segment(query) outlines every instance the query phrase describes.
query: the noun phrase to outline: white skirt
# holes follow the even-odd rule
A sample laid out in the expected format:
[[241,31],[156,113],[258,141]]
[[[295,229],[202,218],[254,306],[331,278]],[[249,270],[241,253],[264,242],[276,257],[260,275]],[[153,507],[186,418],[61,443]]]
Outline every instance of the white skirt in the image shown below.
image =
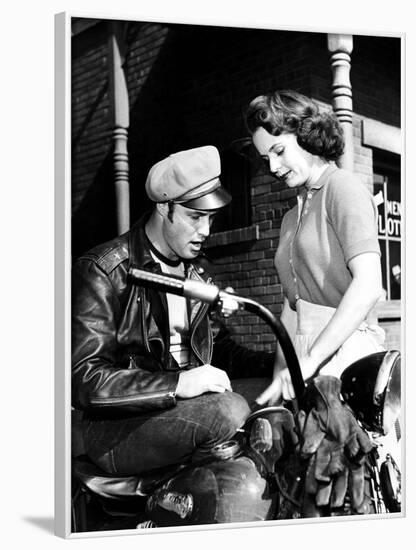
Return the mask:
[[[363,322],[321,369],[319,374],[339,377],[348,366],[357,360],[367,355],[384,350],[385,334],[383,329],[377,325]],[[297,354],[299,358],[305,356],[316,339],[328,323],[336,311],[335,308],[314,304],[298,298],[296,303],[297,323],[297,327],[293,343]]]

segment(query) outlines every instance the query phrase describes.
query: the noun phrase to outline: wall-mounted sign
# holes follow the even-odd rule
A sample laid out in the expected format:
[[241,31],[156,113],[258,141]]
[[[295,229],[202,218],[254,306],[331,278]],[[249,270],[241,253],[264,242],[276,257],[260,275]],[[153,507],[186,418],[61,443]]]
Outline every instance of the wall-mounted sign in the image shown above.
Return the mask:
[[396,299],[400,299],[401,291],[401,214],[400,185],[383,176],[375,176],[374,187],[374,197],[378,212],[378,234],[381,253],[381,263],[382,269],[383,285],[386,290],[387,300]]
[[[401,238],[401,202],[394,200],[385,200],[384,194],[384,190],[381,188],[375,196],[375,200],[378,207],[378,232],[379,236]],[[376,189],[377,184],[375,184]]]

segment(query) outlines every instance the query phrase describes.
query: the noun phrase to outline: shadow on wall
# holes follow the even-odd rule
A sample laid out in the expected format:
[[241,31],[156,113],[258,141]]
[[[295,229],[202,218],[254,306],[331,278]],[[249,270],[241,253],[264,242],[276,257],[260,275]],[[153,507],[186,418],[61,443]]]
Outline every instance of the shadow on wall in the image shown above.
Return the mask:
[[[209,144],[215,145],[221,151],[226,150],[234,139],[246,136],[241,108],[263,88],[263,79],[273,70],[261,62],[256,68],[254,77],[250,67],[243,68],[249,60],[254,67],[254,57],[258,55],[259,32],[263,47],[276,45],[276,35],[272,31],[129,22],[126,34],[128,53],[124,64],[131,106],[128,147],[130,167],[130,187],[131,223],[137,220],[151,205],[145,194],[145,182],[148,171],[152,165],[173,152]],[[111,139],[104,149],[105,160],[95,174],[86,174],[90,181],[86,183],[83,174],[73,179],[73,193],[82,185],[88,188],[73,209],[73,258],[91,247],[116,235],[114,192],[111,188],[113,171],[111,164]],[[91,70],[97,71],[95,95],[90,89],[96,82],[90,82],[88,92],[91,96],[90,104],[86,106],[87,116],[80,123],[73,136],[85,157],[94,144],[86,138],[98,133],[93,120],[106,118],[107,97],[97,100],[105,76],[106,64],[102,61],[106,51],[102,24],[97,26],[97,36],[101,41],[101,58],[97,58]],[[297,45],[300,39],[299,33],[282,33]],[[74,87],[74,92],[81,97],[86,90]],[[90,39],[86,45],[92,48]],[[97,135],[97,141],[103,136]]]
[[[73,103],[77,124],[73,125],[72,148],[73,165],[72,194],[72,256],[73,260],[96,245],[117,236],[116,205],[114,183],[113,148],[109,115],[108,94],[107,49],[106,42],[109,28],[102,22],[98,22],[78,38],[79,44],[74,45],[73,54],[80,57],[80,63],[73,67]],[[131,111],[131,119],[129,133],[130,190],[131,218],[132,223],[151,205],[145,194],[144,187],[145,178],[151,165],[170,152],[170,145],[163,146],[163,128],[172,126],[165,108],[161,108],[162,100],[157,96],[165,65],[162,41],[154,51],[154,57],[148,64],[150,72],[143,73],[141,80],[140,57],[134,50],[134,41],[140,40],[141,33],[146,32],[146,24],[128,23],[127,39],[132,49],[126,59],[125,68],[130,96],[135,96],[140,111],[150,116],[136,117],[134,105]],[[93,158],[101,155],[102,160],[96,169],[91,160],[90,150]],[[94,81],[91,76],[83,76],[89,72],[97,77]],[[155,134],[154,127],[162,129]],[[147,28],[158,25],[148,23]],[[152,128],[152,132],[146,132],[145,128]],[[147,83],[150,79],[150,90]]]
[[115,203],[115,197],[112,156],[110,153],[101,165],[78,207],[72,217],[72,259],[74,260],[82,254],[96,245],[112,238],[117,234]]
[[[131,41],[130,52],[125,65],[131,104],[129,142],[131,212],[132,221],[138,218],[149,205],[145,192],[144,185],[148,171],[152,165],[173,152],[210,144],[216,146],[224,156],[235,140],[247,137],[247,131],[244,124],[243,111],[251,98],[264,91],[265,81],[273,88],[279,83],[287,86],[291,80],[298,88],[305,84],[305,72],[308,76],[312,70],[306,71],[309,59],[305,57],[304,38],[302,33],[292,32],[189,25],[159,25],[160,39],[154,39],[155,45],[143,50],[143,41],[149,43],[145,27],[139,26]],[[290,62],[280,54],[282,42],[290,47],[294,59],[305,65],[305,69],[297,81],[286,67]],[[234,204],[238,203],[244,213],[249,208],[249,201],[242,200],[241,194],[250,194],[249,182],[242,181],[240,187],[231,189]],[[276,63],[268,64],[259,54],[259,43],[273,55]],[[139,85],[135,80],[135,75],[142,75]],[[276,73],[276,66],[282,69],[280,73]],[[153,48],[158,52],[153,57]],[[242,217],[249,219],[250,213]],[[311,34],[316,42],[317,35]]]

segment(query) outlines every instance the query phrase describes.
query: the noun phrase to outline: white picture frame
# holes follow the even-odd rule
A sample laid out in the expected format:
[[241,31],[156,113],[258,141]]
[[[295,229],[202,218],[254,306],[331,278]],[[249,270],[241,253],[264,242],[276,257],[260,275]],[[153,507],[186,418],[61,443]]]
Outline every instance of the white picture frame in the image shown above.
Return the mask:
[[[55,117],[57,142],[56,155],[56,169],[55,174],[56,182],[66,181],[65,185],[56,185],[55,196],[55,206],[57,214],[56,225],[56,308],[55,312],[56,326],[56,351],[55,362],[59,367],[56,372],[56,422],[57,428],[55,432],[56,471],[56,533],[65,537],[94,536],[94,532],[81,535],[72,533],[70,527],[70,508],[68,504],[71,471],[69,463],[70,435],[70,421],[68,413],[70,409],[70,396],[68,388],[70,387],[70,329],[68,325],[68,301],[70,281],[68,277],[70,269],[70,253],[71,249],[69,231],[70,223],[70,211],[67,205],[71,203],[69,182],[71,178],[70,162],[70,140],[68,140],[70,120],[70,102],[71,96],[68,92],[71,84],[69,39],[70,33],[70,19],[76,15],[60,14],[56,19],[56,95]],[[131,532],[110,532],[106,533],[100,532],[99,536],[131,534]],[[223,529],[228,526],[207,526],[206,529]],[[194,527],[178,529],[184,531],[201,529]],[[65,363],[65,373],[63,378],[61,368]],[[62,497],[62,488],[66,496]],[[66,38],[62,40],[62,32]],[[65,308],[61,308],[64,302]]]

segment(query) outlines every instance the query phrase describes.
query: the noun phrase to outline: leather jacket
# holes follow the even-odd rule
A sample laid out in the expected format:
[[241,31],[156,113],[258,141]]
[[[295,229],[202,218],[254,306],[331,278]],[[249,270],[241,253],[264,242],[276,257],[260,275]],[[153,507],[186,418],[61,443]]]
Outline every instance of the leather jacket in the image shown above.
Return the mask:
[[[143,217],[126,233],[84,254],[74,263],[72,275],[72,399],[74,407],[91,413],[116,412],[142,412],[173,407],[176,402],[176,391],[180,370],[179,366],[169,351],[169,321],[166,294],[134,285],[127,280],[128,267],[136,267],[161,273],[160,264],[153,260],[145,237],[144,226],[147,218]],[[234,342],[225,327],[211,322],[208,305],[191,300],[188,306],[190,323],[189,336],[194,366],[210,363],[227,371],[230,378],[241,378],[249,376],[272,376],[273,354],[248,350]],[[202,280],[208,280],[204,269],[197,260],[187,266],[186,277]]]

